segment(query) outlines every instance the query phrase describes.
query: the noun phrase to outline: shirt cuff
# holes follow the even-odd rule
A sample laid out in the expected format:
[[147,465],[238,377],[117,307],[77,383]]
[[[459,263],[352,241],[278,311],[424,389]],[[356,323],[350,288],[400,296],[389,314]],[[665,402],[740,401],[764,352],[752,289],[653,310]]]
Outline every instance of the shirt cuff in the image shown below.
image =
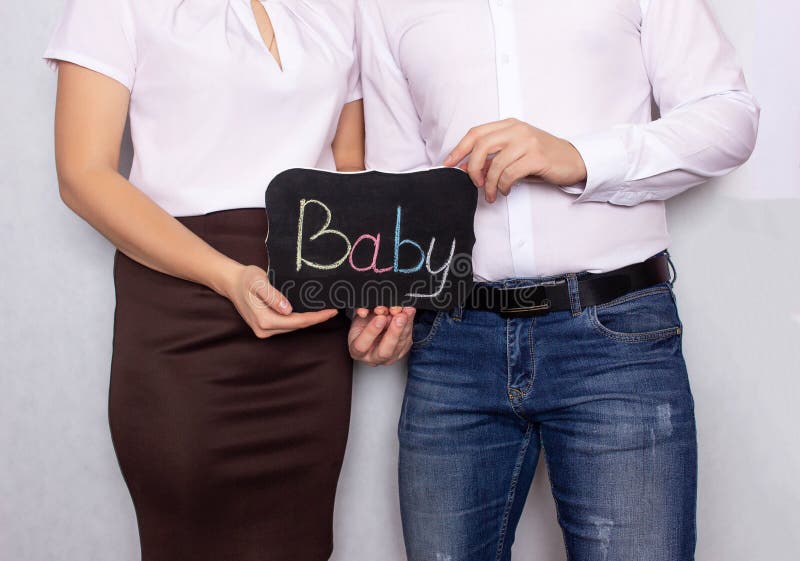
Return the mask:
[[587,172],[587,181],[568,186],[561,186],[562,190],[568,193],[579,195],[573,202],[610,202],[619,193],[629,168],[627,151],[617,131],[612,130],[608,131],[589,133],[566,139],[577,149],[584,161]]

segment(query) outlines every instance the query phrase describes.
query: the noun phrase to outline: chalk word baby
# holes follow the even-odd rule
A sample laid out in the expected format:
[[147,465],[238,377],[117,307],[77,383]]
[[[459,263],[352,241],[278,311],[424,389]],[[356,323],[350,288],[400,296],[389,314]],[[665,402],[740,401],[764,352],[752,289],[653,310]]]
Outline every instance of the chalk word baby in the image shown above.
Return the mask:
[[[419,272],[424,266],[428,272],[435,277],[442,273],[442,277],[435,292],[429,294],[419,293],[409,293],[405,296],[420,298],[436,298],[444,289],[457,244],[455,239],[451,242],[448,259],[438,269],[434,269],[432,258],[437,241],[435,235],[431,238],[427,252],[414,240],[401,238],[402,207],[397,206],[393,245],[393,262],[391,266],[379,267],[377,263],[381,245],[381,233],[370,234],[365,233],[352,242],[346,234],[330,227],[332,219],[332,211],[327,205],[316,199],[301,199],[299,206],[297,243],[296,248],[296,269],[298,273],[305,266],[320,270],[330,271],[348,265],[356,272],[372,272],[379,274],[391,272],[403,274],[413,274]],[[306,259],[303,255],[304,247],[324,236],[334,236],[340,238],[344,243],[345,250],[337,259],[329,263],[321,263]],[[306,229],[310,226],[306,222],[306,208],[314,204],[323,210],[325,218],[322,225],[310,236],[306,237]],[[419,254],[418,262],[410,267],[402,267],[400,263],[400,251],[403,246],[409,247]],[[372,244],[372,259],[368,265],[356,264],[355,252],[361,244]]]

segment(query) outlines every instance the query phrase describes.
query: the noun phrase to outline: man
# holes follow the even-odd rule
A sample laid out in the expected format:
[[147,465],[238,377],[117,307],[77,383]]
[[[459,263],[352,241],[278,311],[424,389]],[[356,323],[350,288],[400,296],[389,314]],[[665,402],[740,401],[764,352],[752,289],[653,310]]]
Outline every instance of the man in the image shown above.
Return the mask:
[[[401,507],[409,561],[502,561],[507,559],[540,451],[544,452],[570,561],[690,561],[695,549],[696,444],[693,404],[681,348],[682,324],[677,312],[668,265],[665,200],[709,179],[732,171],[750,156],[756,137],[759,107],[748,91],[735,55],[704,0],[361,0],[358,18],[367,136],[367,168],[406,170],[439,165],[461,165],[483,192],[475,218],[474,270],[478,284],[466,307],[447,312],[417,312],[407,387],[399,426]],[[660,119],[651,117],[651,99],[660,110]]]

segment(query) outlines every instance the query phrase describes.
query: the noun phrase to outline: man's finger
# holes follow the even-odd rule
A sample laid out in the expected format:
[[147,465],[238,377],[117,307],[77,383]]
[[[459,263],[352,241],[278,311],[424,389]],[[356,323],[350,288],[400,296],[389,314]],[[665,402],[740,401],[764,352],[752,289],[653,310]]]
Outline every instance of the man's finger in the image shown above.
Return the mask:
[[384,316],[375,316],[367,325],[359,335],[350,344],[351,352],[360,358],[365,357],[372,348],[378,338],[382,335],[387,324],[388,318]]
[[444,161],[444,166],[454,166],[471,153],[477,140],[488,133],[510,126],[507,121],[498,121],[471,128],[458,144],[451,152]]
[[477,142],[469,156],[469,160],[467,164],[467,170],[473,182],[476,186],[485,188],[485,177],[483,172],[490,154],[494,154],[503,149],[506,145],[508,140],[508,135],[502,130],[484,136]]
[[[417,310],[412,307],[406,307],[402,310],[401,315],[407,318],[405,322],[401,320],[397,323],[399,315],[395,317],[393,323],[388,327],[380,340],[377,344],[383,348],[377,348],[373,347],[361,360],[372,366],[379,366],[392,364],[408,353],[412,345],[411,336],[413,328],[413,319]],[[403,322],[406,327],[402,327],[402,331],[397,335],[397,330]],[[392,341],[397,336],[397,341]]]
[[514,183],[528,176],[529,174],[529,168],[525,161],[525,158],[520,158],[507,166],[502,172],[498,181],[498,189],[505,194],[508,194]]
[[492,159],[488,170],[485,176],[485,189],[495,191],[499,189],[505,194],[508,192],[500,189],[499,180],[502,174],[507,167],[524,156],[526,150],[519,146],[510,145],[501,151]]
[[382,363],[386,363],[394,358],[401,341],[401,337],[403,332],[409,323],[408,318],[404,313],[393,318],[392,322],[386,330],[378,345],[374,353],[374,358],[376,358]]
[[[414,313],[410,313],[412,314],[407,314],[408,321],[402,332],[400,336],[400,351],[402,351],[402,349],[406,344],[410,342],[412,335],[413,325],[413,321]],[[404,354],[404,352],[401,352],[398,354]]]

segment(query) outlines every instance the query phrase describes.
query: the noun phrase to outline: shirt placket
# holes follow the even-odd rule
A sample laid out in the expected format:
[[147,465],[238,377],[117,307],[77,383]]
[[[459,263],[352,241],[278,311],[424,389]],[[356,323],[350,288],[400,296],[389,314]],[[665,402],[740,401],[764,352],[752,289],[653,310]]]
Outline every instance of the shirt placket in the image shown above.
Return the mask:
[[[498,98],[498,119],[515,118],[524,120],[524,93],[520,71],[519,48],[516,33],[515,16],[517,12],[516,0],[488,0],[490,7],[494,32]],[[536,276],[532,212],[532,189],[528,186],[518,184],[513,187],[509,196],[499,199],[495,204],[506,203],[507,209],[510,251],[513,270],[516,277]]]

